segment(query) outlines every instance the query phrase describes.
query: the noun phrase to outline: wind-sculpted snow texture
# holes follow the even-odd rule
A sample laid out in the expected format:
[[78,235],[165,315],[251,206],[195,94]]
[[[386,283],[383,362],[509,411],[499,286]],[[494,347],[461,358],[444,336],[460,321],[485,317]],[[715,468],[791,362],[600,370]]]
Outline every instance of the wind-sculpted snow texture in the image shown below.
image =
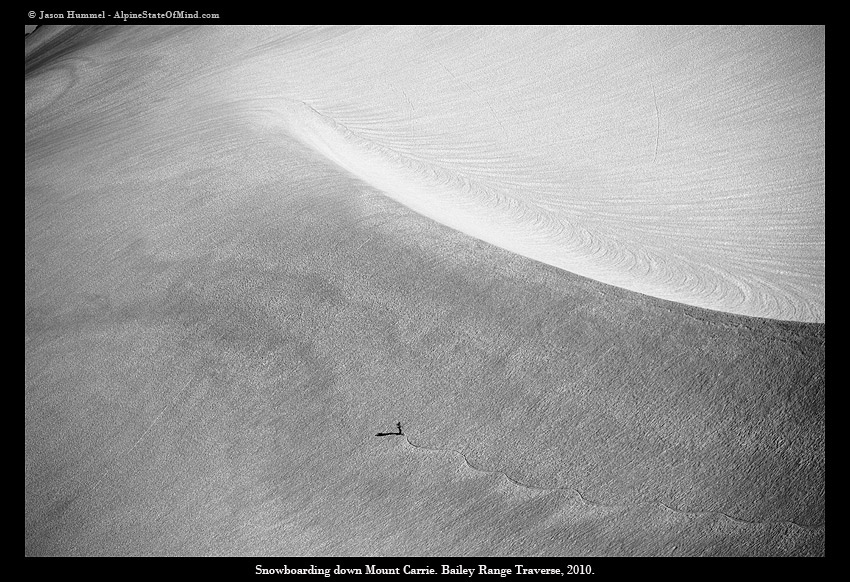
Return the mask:
[[309,106],[298,109],[269,103],[268,112],[336,163],[406,205],[442,223],[512,251],[597,280],[661,298],[732,313],[799,321],[824,321],[825,75],[822,32],[811,29],[591,29],[515,28],[303,30],[299,35],[269,35],[250,53],[263,78],[244,74],[240,95],[298,100]]
[[[26,554],[35,555],[821,555],[824,550],[824,29],[321,28],[43,27],[26,39],[25,342]],[[400,423],[405,435],[375,438]]]

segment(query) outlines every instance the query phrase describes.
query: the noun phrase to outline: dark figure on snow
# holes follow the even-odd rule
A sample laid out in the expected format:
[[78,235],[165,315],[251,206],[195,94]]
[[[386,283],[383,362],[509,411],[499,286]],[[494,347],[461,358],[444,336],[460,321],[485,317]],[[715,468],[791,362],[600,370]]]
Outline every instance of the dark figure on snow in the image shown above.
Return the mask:
[[397,424],[397,432],[387,433],[378,433],[374,436],[380,436],[378,437],[394,435],[399,436],[403,436],[403,434],[400,421]]

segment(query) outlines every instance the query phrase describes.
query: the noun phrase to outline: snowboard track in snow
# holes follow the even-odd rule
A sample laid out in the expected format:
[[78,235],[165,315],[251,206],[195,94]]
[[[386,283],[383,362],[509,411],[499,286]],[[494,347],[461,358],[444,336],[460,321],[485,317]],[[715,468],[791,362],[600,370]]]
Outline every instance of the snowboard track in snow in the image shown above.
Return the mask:
[[426,451],[454,453],[460,455],[469,468],[480,473],[502,475],[510,482],[519,487],[531,490],[542,491],[564,491],[573,493],[587,506],[606,509],[628,509],[643,506],[658,506],[669,512],[679,515],[688,516],[716,516],[741,525],[750,526],[789,526],[808,531],[824,530],[825,523],[813,524],[805,524],[790,520],[764,521],[748,520],[737,517],[721,511],[690,510],[673,507],[662,501],[656,500],[624,504],[609,504],[588,499],[578,488],[566,486],[562,487],[544,487],[525,483],[509,475],[504,471],[497,469],[490,470],[475,466],[464,452],[450,448],[436,448],[420,445],[413,442],[408,435],[399,435],[405,437],[406,442],[412,447]]

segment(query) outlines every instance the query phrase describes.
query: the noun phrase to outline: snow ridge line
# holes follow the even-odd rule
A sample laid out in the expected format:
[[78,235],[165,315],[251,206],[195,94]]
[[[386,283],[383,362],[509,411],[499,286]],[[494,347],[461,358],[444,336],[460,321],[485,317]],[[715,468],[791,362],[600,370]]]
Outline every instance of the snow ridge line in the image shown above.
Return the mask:
[[455,449],[445,448],[432,448],[417,444],[411,441],[409,436],[404,435],[407,442],[412,447],[428,451],[456,453],[464,459],[465,464],[475,471],[488,474],[501,474],[510,482],[520,487],[532,490],[545,491],[567,491],[572,492],[586,505],[601,508],[631,508],[646,505],[654,505],[659,506],[668,511],[676,514],[690,516],[700,516],[711,515],[721,517],[733,522],[744,525],[786,525],[809,531],[822,530],[826,527],[824,523],[816,524],[804,524],[789,520],[767,521],[753,521],[736,517],[721,511],[708,511],[688,510],[676,508],[658,500],[627,504],[607,504],[590,500],[579,490],[573,487],[543,487],[524,483],[512,477],[505,472],[497,469],[493,470],[478,468],[470,462],[466,454]]
[[[469,175],[431,160],[421,159],[365,136],[299,98],[268,95],[235,99],[245,110],[245,114],[262,128],[278,128],[363,182],[417,213],[450,228],[516,254],[605,284],[667,301],[724,313],[778,320],[815,322],[805,317],[808,308],[793,294],[780,287],[765,292],[753,278],[742,278],[726,269],[691,260],[676,253],[660,253],[644,245],[623,245],[609,233],[564,212],[557,212],[514,193],[512,188],[489,184],[477,175]],[[653,159],[660,154],[660,113],[656,112],[656,148]],[[654,104],[658,95],[653,83]]]

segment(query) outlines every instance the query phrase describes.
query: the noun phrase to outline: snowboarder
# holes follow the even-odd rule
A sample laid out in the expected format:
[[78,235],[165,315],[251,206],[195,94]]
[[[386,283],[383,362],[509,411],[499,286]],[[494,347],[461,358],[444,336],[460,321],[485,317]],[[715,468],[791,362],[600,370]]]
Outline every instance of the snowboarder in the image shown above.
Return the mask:
[[378,433],[374,436],[391,436],[389,435],[403,436],[403,434],[400,421],[397,424],[397,432],[385,433]]

